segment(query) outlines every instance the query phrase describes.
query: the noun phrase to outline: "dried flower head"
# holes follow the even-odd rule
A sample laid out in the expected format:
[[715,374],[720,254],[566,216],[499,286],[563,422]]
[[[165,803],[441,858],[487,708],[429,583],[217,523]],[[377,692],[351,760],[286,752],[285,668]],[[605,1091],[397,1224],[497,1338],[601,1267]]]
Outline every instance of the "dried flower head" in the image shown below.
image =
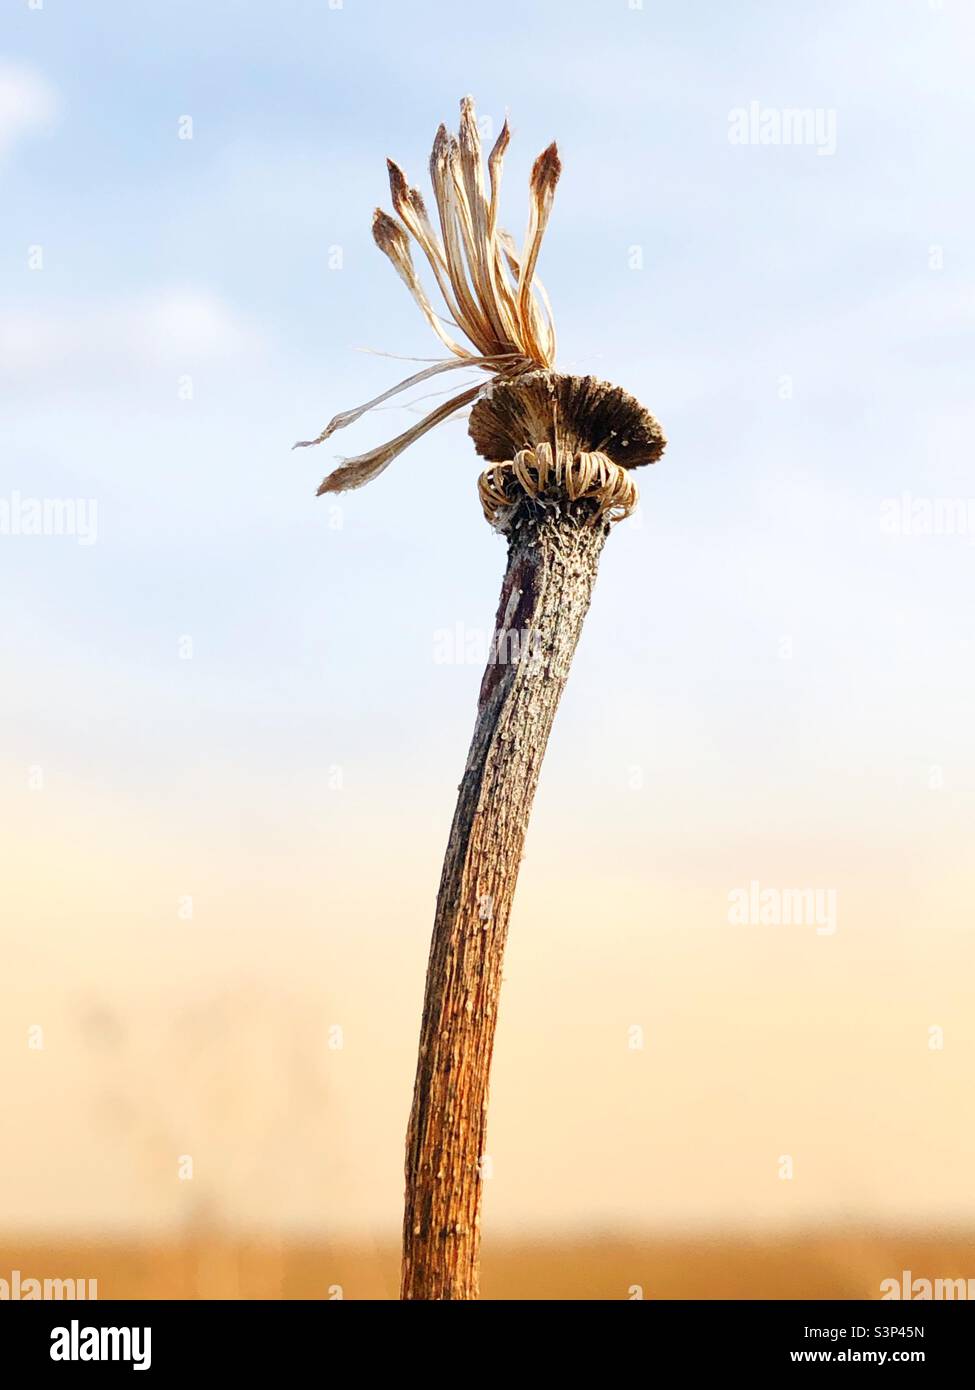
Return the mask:
[[[486,187],[480,137],[472,98],[462,100],[459,132],[456,137],[441,126],[435,138],[429,169],[439,221],[439,233],[434,227],[419,189],[411,188],[403,171],[391,160],[387,160],[394,217],[378,208],[373,217],[373,237],[406,285],[422,313],[451,355],[420,371],[363,405],[335,416],[316,439],[301,442],[295,448],[318,444],[388,399],[444,371],[464,367],[484,369],[495,380],[554,365],[556,340],[550,304],[534,272],[562,166],[554,142],[535,160],[530,181],[530,212],[525,244],[520,254],[511,236],[499,227],[499,200],[503,161],[511,136],[506,120],[488,158]],[[369,452],[343,461],[320,485],[319,494],[353,489],[373,479],[401,452],[435,426],[473,402],[483,388],[478,384],[454,395],[405,432]],[[411,237],[424,255],[446,310],[445,318],[434,308],[416,270],[411,251]]]

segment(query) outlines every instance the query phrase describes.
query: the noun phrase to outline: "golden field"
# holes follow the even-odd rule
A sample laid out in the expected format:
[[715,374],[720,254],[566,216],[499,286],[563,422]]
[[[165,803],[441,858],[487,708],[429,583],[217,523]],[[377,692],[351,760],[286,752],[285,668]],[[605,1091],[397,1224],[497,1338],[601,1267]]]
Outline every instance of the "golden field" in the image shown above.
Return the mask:
[[[975,1269],[975,1239],[969,1234],[928,1235],[863,1231],[749,1240],[741,1237],[598,1239],[524,1244],[485,1242],[481,1289],[484,1299],[561,1300],[662,1299],[877,1299],[883,1278],[899,1278],[906,1268],[925,1278],[969,1278]],[[22,1276],[97,1279],[99,1299],[394,1299],[398,1290],[398,1253],[395,1245],[289,1243],[199,1235],[180,1241],[113,1244],[102,1240],[0,1239],[0,1272],[20,1269]]]

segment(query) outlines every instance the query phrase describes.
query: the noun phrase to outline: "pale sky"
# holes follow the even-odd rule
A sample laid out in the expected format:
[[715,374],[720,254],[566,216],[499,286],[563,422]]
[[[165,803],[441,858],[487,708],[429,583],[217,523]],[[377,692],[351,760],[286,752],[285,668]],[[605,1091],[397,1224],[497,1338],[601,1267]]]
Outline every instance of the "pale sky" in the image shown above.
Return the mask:
[[[554,136],[565,165],[540,269],[554,305],[563,371],[594,372],[632,391],[664,424],[668,452],[639,478],[643,506],[608,542],[592,611],[546,760],[511,930],[494,1085],[487,1220],[498,1229],[972,1220],[973,912],[975,506],[960,533],[923,520],[972,499],[975,191],[964,170],[974,105],[975,16],[964,0],[823,0],[815,6],[601,0],[458,7],[443,0],[125,5],[11,4],[0,41],[0,584],[4,939],[0,1227],[153,1226],[212,1213],[231,1223],[396,1232],[422,982],[441,856],[473,719],[480,666],[436,662],[444,631],[478,634],[492,621],[505,556],[475,498],[479,465],[461,421],[433,433],[366,489],[329,502],[313,492],[338,455],[368,448],[412,420],[404,411],[377,413],[315,451],[289,446],[397,380],[403,364],[355,348],[432,358],[438,347],[369,234],[390,153],[423,188],[431,138],[469,91],[494,132],[511,116],[504,222],[522,236],[530,161]],[[837,929],[728,923],[729,894],[750,884],[836,893]],[[2,522],[26,499],[85,502],[89,535],[16,535]],[[734,113],[754,108],[771,136],[787,111],[805,111],[830,142],[733,144]],[[196,1157],[192,1184],[175,1180],[182,1154]],[[895,498],[909,535],[885,525]]]

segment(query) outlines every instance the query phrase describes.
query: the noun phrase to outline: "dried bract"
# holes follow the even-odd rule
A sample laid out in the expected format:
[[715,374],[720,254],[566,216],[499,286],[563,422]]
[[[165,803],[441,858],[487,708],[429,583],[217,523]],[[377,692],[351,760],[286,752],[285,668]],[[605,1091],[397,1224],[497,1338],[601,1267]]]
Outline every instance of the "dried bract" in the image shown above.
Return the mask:
[[[552,143],[536,160],[531,174],[529,223],[523,251],[519,254],[510,235],[498,226],[502,165],[511,134],[506,121],[488,157],[486,186],[480,136],[472,98],[463,99],[458,137],[439,127],[429,165],[440,229],[434,227],[419,189],[411,188],[401,167],[387,159],[394,216],[378,208],[373,217],[373,235],[377,245],[392,263],[424,317],[451,355],[416,373],[360,407],[336,415],[315,439],[300,442],[294,448],[319,444],[379,404],[441,372],[458,368],[481,368],[494,379],[508,379],[555,364],[556,336],[549,302],[535,271],[561,168],[556,146]],[[351,489],[370,481],[413,442],[476,399],[481,388],[476,386],[456,394],[396,438],[364,454],[343,461],[322,483],[318,494]],[[411,239],[421,251],[435,281],[445,312],[437,312],[412,262]]]

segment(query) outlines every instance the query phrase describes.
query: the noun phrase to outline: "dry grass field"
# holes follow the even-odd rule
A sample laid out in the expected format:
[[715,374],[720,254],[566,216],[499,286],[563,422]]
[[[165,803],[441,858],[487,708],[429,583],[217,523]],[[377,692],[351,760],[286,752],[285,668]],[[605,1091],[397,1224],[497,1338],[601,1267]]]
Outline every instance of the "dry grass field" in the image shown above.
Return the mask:
[[[862,1231],[749,1240],[739,1237],[554,1240],[523,1245],[485,1242],[482,1284],[485,1299],[625,1299],[637,1296],[658,1299],[879,1299],[881,1281],[908,1269],[921,1278],[975,1278],[975,1238],[968,1234],[919,1235]],[[0,1278],[19,1268],[22,1277],[98,1279],[98,1298],[175,1299],[393,1299],[398,1292],[398,1252],[395,1245],[280,1243],[199,1234],[182,1242],[144,1244],[85,1240],[0,1238]]]

